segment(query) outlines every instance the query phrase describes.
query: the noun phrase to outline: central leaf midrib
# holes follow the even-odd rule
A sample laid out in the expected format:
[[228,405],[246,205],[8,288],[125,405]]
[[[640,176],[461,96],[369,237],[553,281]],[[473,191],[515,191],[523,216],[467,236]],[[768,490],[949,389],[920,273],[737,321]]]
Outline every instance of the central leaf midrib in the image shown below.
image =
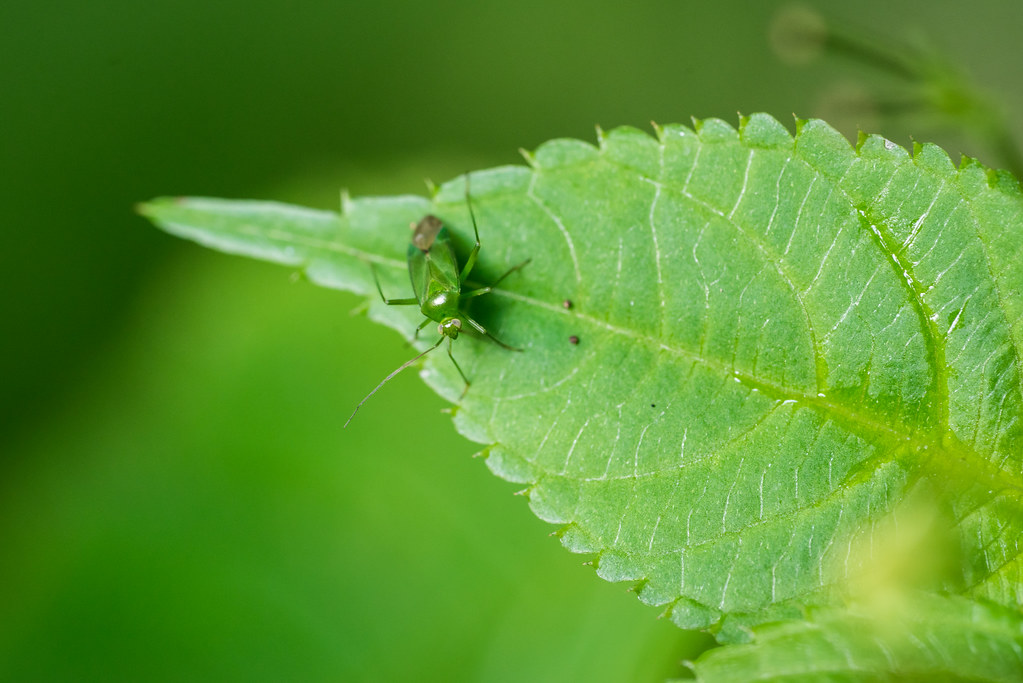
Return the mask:
[[908,447],[916,454],[928,454],[928,462],[940,462],[945,467],[958,459],[968,461],[967,467],[972,473],[973,480],[981,479],[996,487],[1018,491],[1023,490],[1023,484],[1011,478],[1011,474],[1000,468],[994,468],[992,463],[978,452],[959,441],[950,444],[942,433],[934,434],[930,431],[912,430],[901,424],[894,427],[885,418],[866,411],[861,412],[819,395],[811,395],[757,376],[736,370],[719,361],[701,355],[697,352],[683,347],[668,345],[661,340],[637,330],[621,327],[587,314],[512,291],[498,288],[493,290],[495,294],[544,309],[552,313],[571,316],[581,321],[640,342],[651,348],[670,352],[711,369],[726,377],[733,377],[744,385],[780,402],[789,400],[804,404],[845,426],[852,432],[874,443],[887,443],[889,448]]
[[896,429],[876,416],[852,410],[824,397],[807,394],[795,389],[732,368],[720,361],[701,355],[697,352],[680,346],[667,344],[663,341],[637,330],[621,327],[578,311],[571,310],[509,290],[495,289],[493,293],[527,304],[539,307],[553,313],[568,315],[588,324],[643,343],[654,349],[666,351],[700,364],[726,377],[733,377],[744,385],[780,402],[788,400],[808,405],[841,423],[859,425],[866,429],[860,434],[872,440],[893,440],[918,447],[940,448],[940,441],[921,438],[921,434]]

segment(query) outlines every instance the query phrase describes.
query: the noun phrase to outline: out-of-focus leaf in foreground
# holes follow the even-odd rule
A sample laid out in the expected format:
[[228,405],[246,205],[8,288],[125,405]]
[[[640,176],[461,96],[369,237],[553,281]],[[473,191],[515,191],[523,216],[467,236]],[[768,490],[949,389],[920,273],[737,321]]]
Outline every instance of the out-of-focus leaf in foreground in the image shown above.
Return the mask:
[[[524,353],[511,353],[481,339],[459,339],[454,352],[473,384],[461,401],[462,380],[440,352],[426,360],[424,378],[455,404],[457,429],[484,448],[493,472],[525,485],[535,514],[557,525],[566,548],[597,555],[597,573],[611,581],[636,581],[640,600],[661,606],[683,628],[714,628],[722,640],[746,639],[751,625],[800,616],[805,606],[827,604],[882,559],[874,541],[878,528],[896,529],[906,501],[923,497],[944,526],[941,567],[912,589],[950,593],[1018,609],[1023,602],[1023,561],[1020,554],[1023,487],[1023,201],[1016,180],[965,158],[958,168],[933,145],[917,145],[912,154],[878,136],[863,137],[855,148],[822,121],[800,121],[796,137],[767,115],[754,115],[735,128],[716,120],[658,129],[656,138],[626,127],[601,136],[599,147],[572,140],[549,141],[529,157],[531,168],[508,167],[472,173],[472,197],[484,243],[473,279],[483,283],[528,257],[532,263],[475,304],[473,316]],[[376,296],[368,263],[375,263],[388,296],[410,296],[404,257],[411,222],[430,212],[442,217],[465,248],[472,233],[460,178],[444,186],[431,200],[407,197],[347,201],[341,215],[264,203],[205,199],[155,200],[142,211],[164,229],[219,249],[300,267],[314,282]],[[421,318],[413,307],[388,308],[375,301],[370,314],[410,336]]]
[[951,596],[922,598],[898,614],[881,620],[875,610],[854,604],[843,609],[813,610],[806,621],[791,621],[757,628],[755,643],[715,649],[702,656],[693,668],[700,683],[731,683],[737,681],[784,681],[788,683],[876,683],[884,681],[930,681],[955,682],[992,681],[1017,682],[1023,674],[1023,615],[1016,611]]

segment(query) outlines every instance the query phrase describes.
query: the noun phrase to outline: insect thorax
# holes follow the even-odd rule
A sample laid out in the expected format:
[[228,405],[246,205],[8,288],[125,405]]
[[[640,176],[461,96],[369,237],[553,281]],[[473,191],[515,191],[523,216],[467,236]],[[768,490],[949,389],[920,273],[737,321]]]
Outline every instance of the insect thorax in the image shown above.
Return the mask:
[[460,292],[456,289],[434,285],[430,287],[421,305],[421,312],[430,319],[440,322],[448,318],[459,317]]

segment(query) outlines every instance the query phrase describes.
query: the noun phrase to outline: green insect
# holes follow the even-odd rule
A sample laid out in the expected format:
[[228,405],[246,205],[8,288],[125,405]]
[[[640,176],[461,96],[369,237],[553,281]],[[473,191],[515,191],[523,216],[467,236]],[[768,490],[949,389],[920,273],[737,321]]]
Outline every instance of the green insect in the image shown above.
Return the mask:
[[394,376],[436,348],[447,338],[449,357],[465,383],[464,396],[471,383],[452,355],[452,344],[465,324],[509,351],[522,351],[499,340],[463,309],[463,301],[489,292],[508,276],[528,264],[529,259],[509,269],[491,285],[463,292],[462,287],[474,267],[481,245],[476,221],[471,202],[468,175],[466,181],[466,201],[474,229],[475,243],[464,265],[460,270],[448,230],[438,218],[429,214],[412,226],[413,234],[407,253],[409,273],[415,297],[391,299],[385,297],[375,270],[371,268],[381,299],[388,305],[418,305],[426,318],[416,329],[414,339],[432,321],[437,322],[440,337],[434,345],[400,366],[381,381],[357,406],[345,424],[347,426],[364,403]]

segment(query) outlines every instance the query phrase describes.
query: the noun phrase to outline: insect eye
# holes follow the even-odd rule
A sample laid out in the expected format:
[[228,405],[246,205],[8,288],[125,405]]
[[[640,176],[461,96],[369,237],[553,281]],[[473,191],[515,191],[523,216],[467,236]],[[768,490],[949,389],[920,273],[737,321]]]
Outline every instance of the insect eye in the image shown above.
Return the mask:
[[443,335],[445,331],[445,327],[444,324],[439,324],[437,330],[438,328],[438,333]]
[[461,322],[460,320],[456,318],[451,321],[451,323],[455,328],[460,330],[462,326]]

